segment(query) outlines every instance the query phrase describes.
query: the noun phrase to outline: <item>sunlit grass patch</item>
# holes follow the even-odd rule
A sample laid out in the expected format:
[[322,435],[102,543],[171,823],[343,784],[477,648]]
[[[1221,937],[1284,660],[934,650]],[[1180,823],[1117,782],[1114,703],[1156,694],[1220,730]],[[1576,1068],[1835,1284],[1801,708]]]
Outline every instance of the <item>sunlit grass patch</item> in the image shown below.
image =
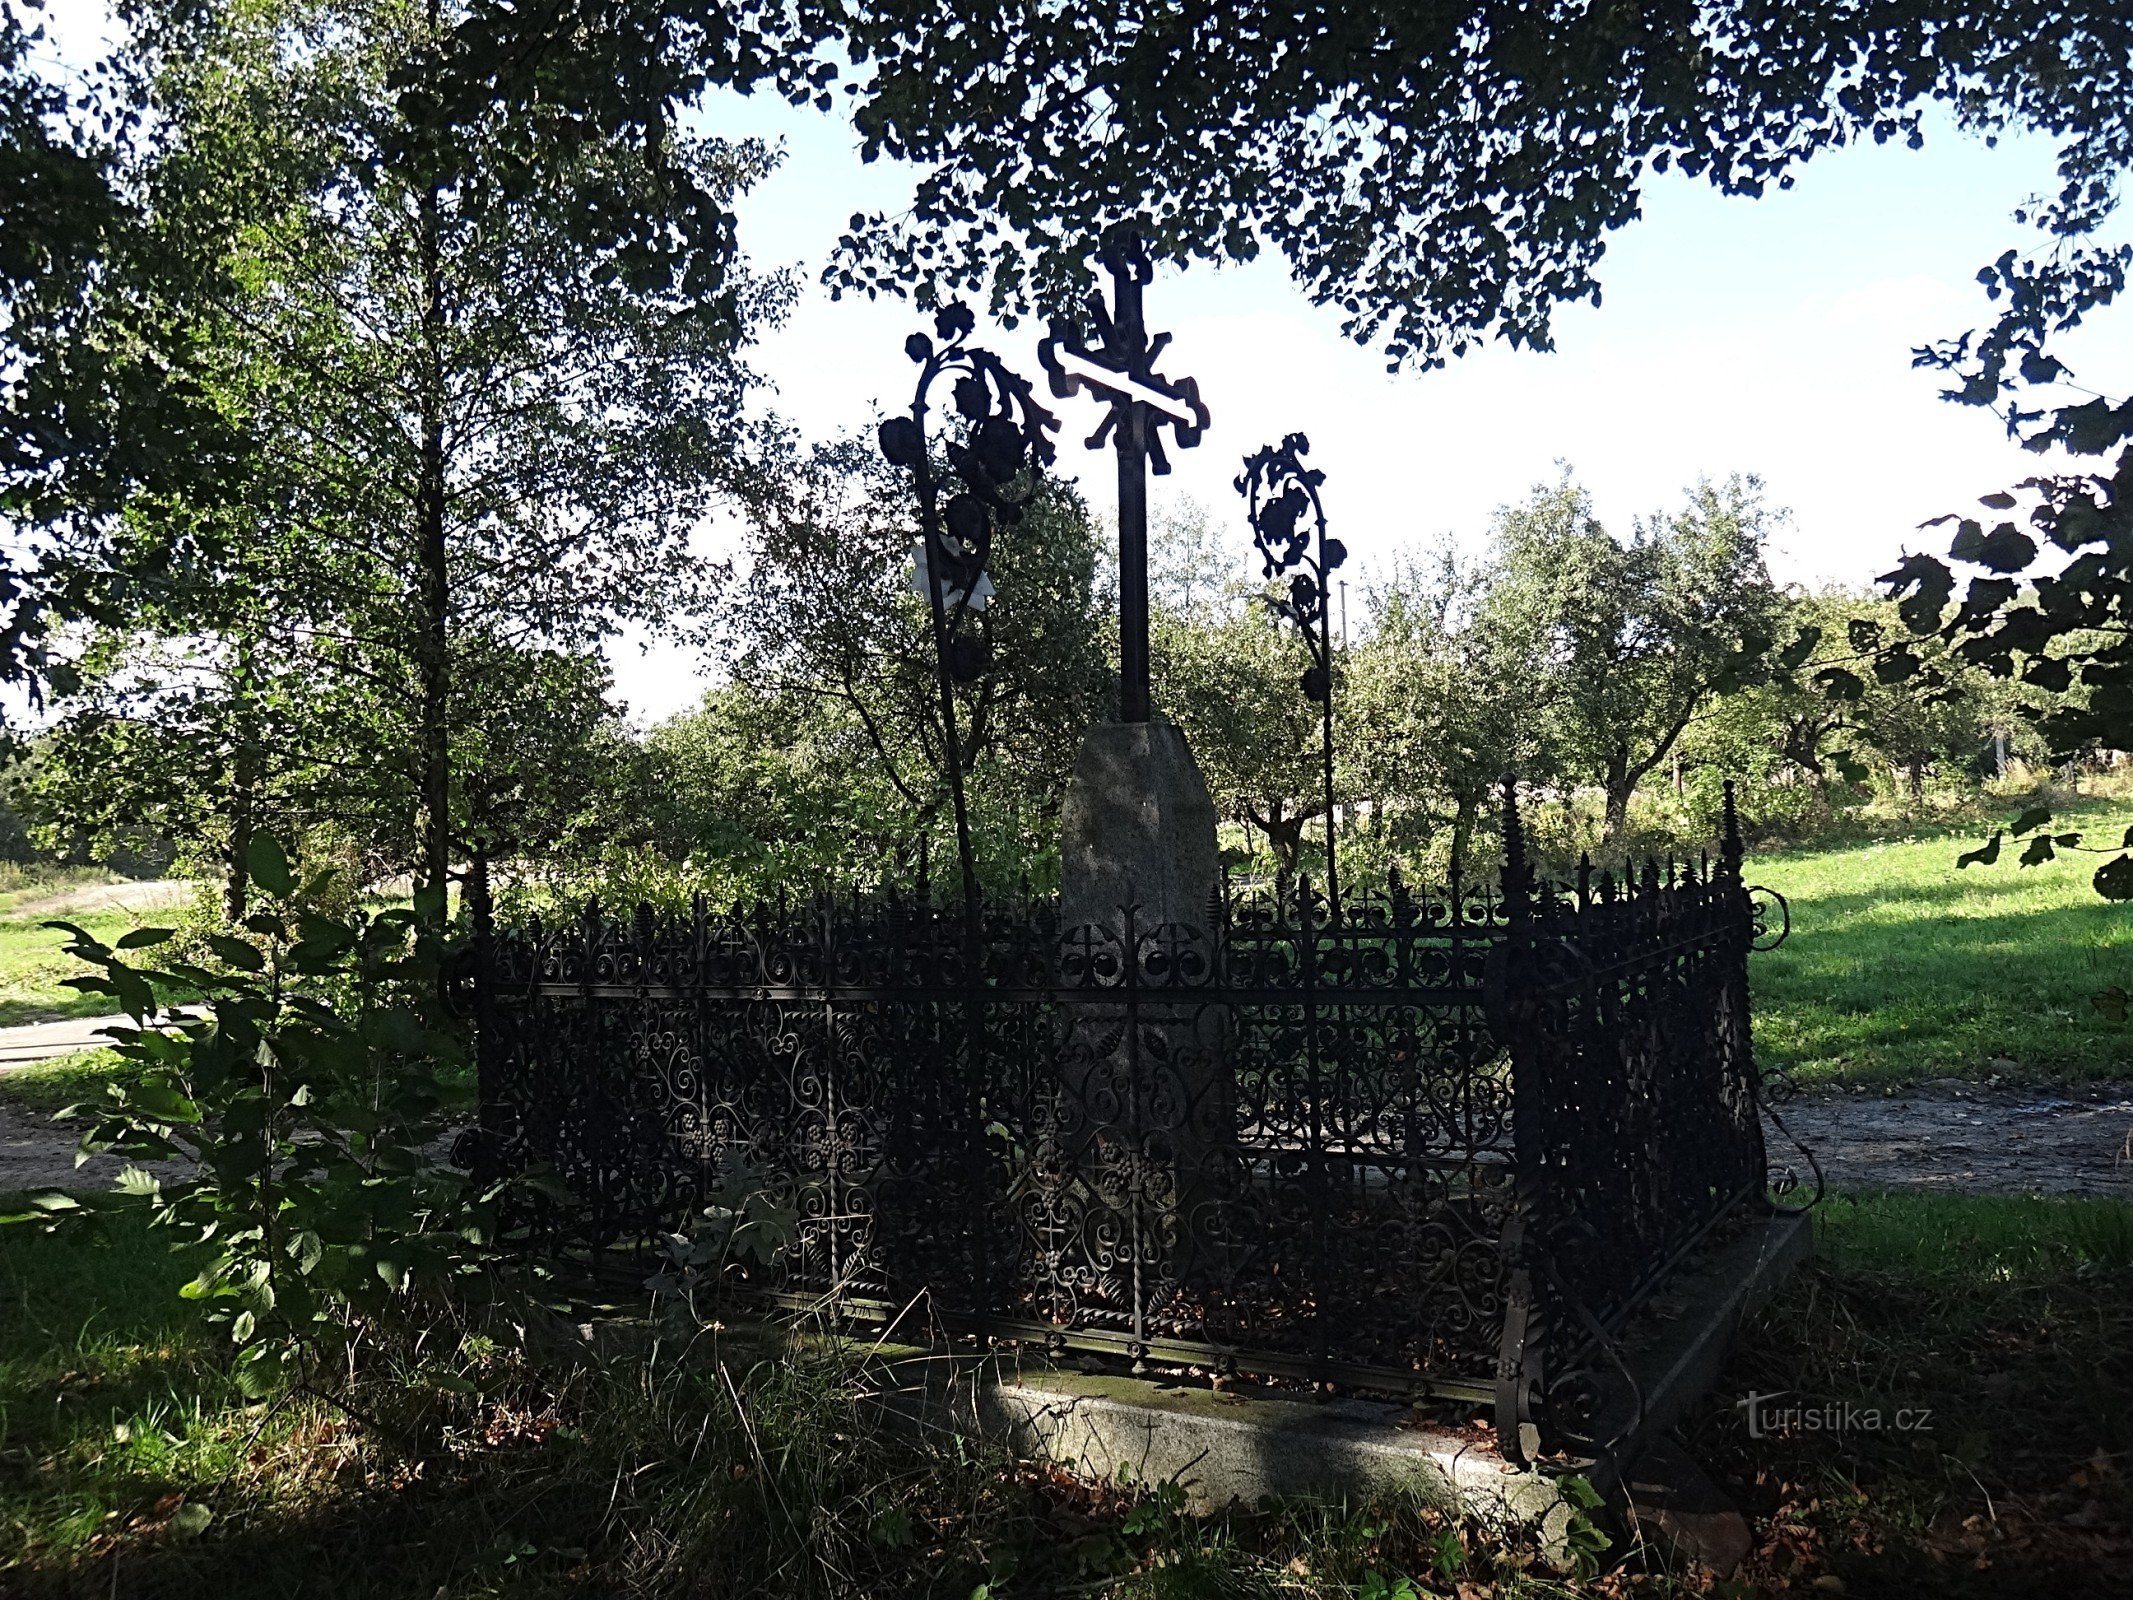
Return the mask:
[[[111,1012],[114,1003],[104,994],[86,994],[67,986],[65,980],[89,971],[63,951],[69,935],[45,925],[46,917],[0,917],[0,1027],[75,1016],[93,1016]],[[142,923],[140,914],[124,910],[104,910],[64,916],[108,944]]]
[[[2036,868],[2017,868],[2009,850],[1996,866],[1956,869],[1955,858],[1976,839],[1960,829],[1862,846],[1751,857],[1747,876],[1784,894],[1792,905],[1793,935],[1780,949],[1751,957],[1758,1051],[1766,1064],[1797,1070],[1802,1080],[1901,1080],[1953,1075],[2105,1077],[2133,1074],[2133,1027],[2110,1021],[2091,1004],[2091,996],[2114,983],[2133,981],[2133,908],[2099,899],[2089,881],[2098,857],[2069,856]],[[2073,823],[2097,839],[2115,843],[2133,817],[2122,808],[2090,807]]]

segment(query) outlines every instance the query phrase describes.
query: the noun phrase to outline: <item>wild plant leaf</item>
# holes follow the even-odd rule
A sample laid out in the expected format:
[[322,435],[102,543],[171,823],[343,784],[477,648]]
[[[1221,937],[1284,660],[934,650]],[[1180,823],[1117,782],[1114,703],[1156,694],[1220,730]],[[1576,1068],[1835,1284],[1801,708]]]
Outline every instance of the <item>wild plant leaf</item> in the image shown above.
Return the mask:
[[280,841],[269,833],[257,833],[251,840],[247,856],[247,869],[252,880],[266,893],[278,899],[291,894],[295,886],[288,858]]

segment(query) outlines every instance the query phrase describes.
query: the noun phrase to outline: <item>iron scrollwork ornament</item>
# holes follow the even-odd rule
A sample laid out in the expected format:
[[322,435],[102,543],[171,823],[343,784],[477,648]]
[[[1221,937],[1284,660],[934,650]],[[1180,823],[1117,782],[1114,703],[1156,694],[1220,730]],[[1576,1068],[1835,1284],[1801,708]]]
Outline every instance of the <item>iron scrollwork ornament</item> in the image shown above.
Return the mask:
[[1321,493],[1325,472],[1303,463],[1310,447],[1306,435],[1291,432],[1276,446],[1265,446],[1248,457],[1234,487],[1246,498],[1255,546],[1262,559],[1263,577],[1275,586],[1266,603],[1276,615],[1296,627],[1312,662],[1299,677],[1302,692],[1321,709],[1322,761],[1326,824],[1328,897],[1337,915],[1339,906],[1335,821],[1332,718],[1333,656],[1330,632],[1330,575],[1345,563],[1348,552],[1341,540],[1329,536]]
[[1773,950],[1785,942],[1791,932],[1791,920],[1788,901],[1781,893],[1762,885],[1751,885],[1746,890],[1751,906],[1751,949],[1758,952]]

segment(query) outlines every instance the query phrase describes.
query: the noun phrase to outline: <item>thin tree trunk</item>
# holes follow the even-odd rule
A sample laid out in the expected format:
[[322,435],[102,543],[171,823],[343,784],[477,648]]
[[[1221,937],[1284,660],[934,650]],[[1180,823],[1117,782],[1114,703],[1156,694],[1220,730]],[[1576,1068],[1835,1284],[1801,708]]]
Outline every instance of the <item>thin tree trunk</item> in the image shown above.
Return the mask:
[[434,184],[424,193],[418,226],[423,282],[423,360],[416,518],[416,662],[418,678],[417,739],[419,765],[420,857],[417,888],[434,896],[433,916],[441,922],[447,911],[450,852],[449,644],[448,613],[450,591],[447,543],[442,347],[445,324],[441,254],[441,195]]
[[1470,795],[1460,795],[1457,801],[1449,859],[1449,871],[1452,876],[1462,876],[1468,851],[1478,815],[1478,801]]
[[238,640],[234,678],[235,736],[231,774],[230,828],[226,860],[225,917],[231,925],[241,925],[248,913],[249,887],[249,857],[255,829],[255,794],[259,773],[259,751],[253,704],[255,664],[253,640],[246,636]]
[[1610,756],[1604,783],[1605,795],[1605,812],[1603,826],[1603,842],[1611,843],[1619,838],[1626,830],[1628,804],[1634,787],[1634,779],[1629,771],[1628,751],[1619,747]]

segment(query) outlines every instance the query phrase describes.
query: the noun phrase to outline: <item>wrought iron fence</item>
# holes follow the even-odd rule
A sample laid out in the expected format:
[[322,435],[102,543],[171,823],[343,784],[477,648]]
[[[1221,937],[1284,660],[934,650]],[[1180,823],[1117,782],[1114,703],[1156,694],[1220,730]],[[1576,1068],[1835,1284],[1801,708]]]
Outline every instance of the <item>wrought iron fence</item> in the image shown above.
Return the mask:
[[1526,870],[1514,808],[1503,883],[1349,894],[1336,920],[1313,887],[1217,894],[1203,926],[1143,925],[1129,906],[1108,926],[1062,927],[1054,902],[989,903],[978,926],[920,893],[615,918],[594,907],[560,927],[536,923],[480,941],[481,1163],[497,1174],[547,1168],[569,1196],[525,1185],[516,1222],[530,1245],[641,1270],[655,1239],[681,1229],[739,1175],[798,1217],[791,1249],[746,1274],[750,1292],[867,1318],[1163,1364],[1493,1404],[1506,1446],[1527,1455],[1590,1431],[1609,1342],[1688,1245],[1767,1187],[1747,1010],[1746,957],[1758,927],[1731,819],[1718,863],[1541,885]]

